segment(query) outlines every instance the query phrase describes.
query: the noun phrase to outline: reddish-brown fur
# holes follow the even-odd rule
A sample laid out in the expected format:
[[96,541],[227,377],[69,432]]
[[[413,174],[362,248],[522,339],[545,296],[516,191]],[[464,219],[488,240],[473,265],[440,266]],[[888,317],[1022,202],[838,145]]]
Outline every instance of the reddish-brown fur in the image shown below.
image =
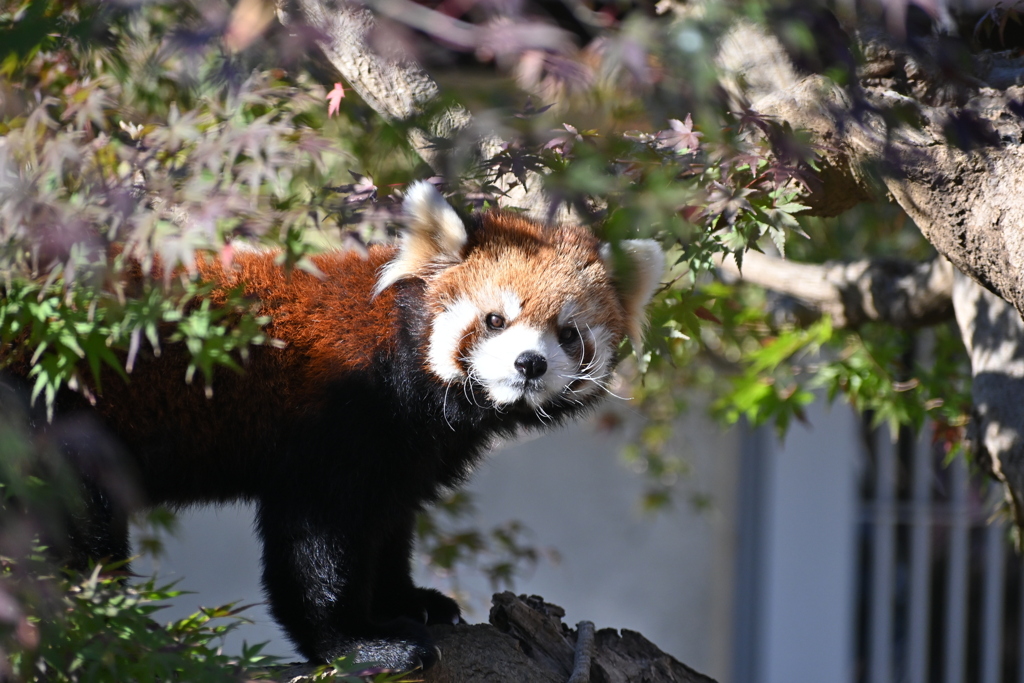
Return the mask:
[[[102,391],[96,409],[133,452],[150,451],[152,435],[174,430],[177,443],[188,442],[166,465],[155,461],[148,464],[172,481],[184,476],[218,483],[253,466],[244,458],[247,452],[277,436],[276,426],[283,418],[317,411],[331,381],[354,370],[365,370],[376,352],[395,342],[394,293],[385,290],[371,306],[367,305],[380,266],[394,253],[392,247],[374,246],[367,259],[354,252],[330,252],[312,257],[324,279],[297,269],[287,274],[275,261],[274,252],[241,252],[226,272],[218,259],[201,259],[196,263],[202,279],[222,283],[226,289],[244,282],[244,294],[257,302],[254,313],[272,318],[265,330],[270,338],[285,348],[252,347],[242,375],[223,368],[216,371],[212,398],[206,397],[203,378],[197,375],[190,387],[183,384],[189,353],[180,345],[164,345],[159,359],[148,349],[142,351],[127,384],[111,372],[104,372]],[[241,490],[215,495],[218,499],[248,493],[243,477],[237,477]],[[223,449],[225,428],[239,448]],[[223,289],[211,295],[214,305],[224,301]]]
[[446,302],[465,292],[479,291],[487,286],[507,287],[523,297],[522,320],[552,325],[565,302],[574,299],[580,306],[598,313],[595,317],[615,332],[619,341],[626,335],[624,312],[599,251],[599,241],[585,228],[574,226],[547,227],[510,212],[493,212],[483,216],[484,228],[471,233],[466,249],[468,254],[461,264],[446,271],[428,289],[435,314]]

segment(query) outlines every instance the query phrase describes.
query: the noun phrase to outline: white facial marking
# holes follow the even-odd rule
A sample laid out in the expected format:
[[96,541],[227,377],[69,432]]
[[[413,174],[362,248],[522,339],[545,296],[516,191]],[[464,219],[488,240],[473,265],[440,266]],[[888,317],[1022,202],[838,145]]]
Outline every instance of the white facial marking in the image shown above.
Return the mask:
[[512,322],[520,315],[522,308],[521,298],[513,291],[508,289],[500,289],[499,294],[504,317],[507,322]]
[[[507,405],[523,399],[535,408],[541,408],[565,392],[569,401],[591,394],[599,388],[598,382],[603,382],[611,354],[609,343],[610,337],[602,327],[599,341],[586,329],[580,329],[581,337],[597,344],[604,344],[603,348],[596,348],[594,361],[583,369],[584,348],[581,344],[570,354],[559,344],[556,333],[523,325],[513,326],[481,343],[471,352],[470,361],[474,377],[486,390],[490,399],[497,405]],[[515,362],[522,354],[528,352],[537,354],[545,359],[548,367],[542,376],[529,380],[516,368]],[[569,385],[581,378],[589,380],[580,389],[568,390]]]
[[[522,301],[514,291],[502,288],[477,292],[473,299],[463,297],[453,302],[435,320],[431,331],[428,358],[430,369],[442,380],[448,382],[471,380],[483,389],[494,404],[500,407],[523,401],[543,415],[545,408],[561,401],[567,404],[576,403],[601,391],[607,386],[615,350],[612,345],[613,335],[604,325],[586,323],[586,309],[571,301],[558,313],[555,326],[539,328],[519,319],[522,312]],[[529,380],[516,366],[516,361],[525,353],[534,353],[544,358],[547,370],[539,376]],[[483,328],[485,316],[494,312],[504,318],[506,327],[499,331],[487,331]],[[563,346],[558,342],[559,331],[570,326],[579,332],[580,342]],[[466,335],[475,332],[480,333],[465,359],[457,357]],[[468,377],[463,369],[468,361]]]
[[493,400],[500,405],[513,402],[522,396],[525,386],[525,379],[513,364],[521,354],[530,351],[546,357],[541,331],[524,325],[515,325],[487,339],[478,345],[471,354],[471,364],[475,377],[487,390]]
[[483,314],[474,302],[468,299],[460,298],[447,307],[442,313],[435,318],[431,332],[428,353],[428,363],[432,371],[442,380],[450,382],[462,377],[463,373],[456,361],[456,353],[463,338]]

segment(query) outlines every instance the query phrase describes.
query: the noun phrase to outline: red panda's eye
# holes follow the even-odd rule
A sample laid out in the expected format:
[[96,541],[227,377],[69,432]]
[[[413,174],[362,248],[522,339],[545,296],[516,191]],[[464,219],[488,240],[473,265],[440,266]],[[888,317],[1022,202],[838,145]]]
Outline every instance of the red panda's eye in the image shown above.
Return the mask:
[[494,313],[486,315],[485,321],[488,327],[492,330],[497,330],[504,329],[505,325],[505,320],[501,315]]
[[560,330],[558,340],[561,345],[567,345],[578,341],[580,337],[578,330],[574,327],[565,327]]

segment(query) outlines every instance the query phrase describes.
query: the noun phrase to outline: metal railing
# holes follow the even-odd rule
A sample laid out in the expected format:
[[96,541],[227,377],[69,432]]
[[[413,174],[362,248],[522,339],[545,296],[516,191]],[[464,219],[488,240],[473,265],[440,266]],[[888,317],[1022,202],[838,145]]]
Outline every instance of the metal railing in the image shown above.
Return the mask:
[[894,441],[881,429],[866,438],[865,463],[861,485],[862,511],[858,532],[860,563],[856,600],[859,606],[855,650],[854,683],[1024,683],[1021,655],[1024,650],[1024,629],[1019,619],[1024,612],[1021,564],[1010,544],[1007,523],[995,513],[1001,507],[1002,487],[981,475],[971,475],[962,457],[947,463],[928,439],[914,439],[907,431]]

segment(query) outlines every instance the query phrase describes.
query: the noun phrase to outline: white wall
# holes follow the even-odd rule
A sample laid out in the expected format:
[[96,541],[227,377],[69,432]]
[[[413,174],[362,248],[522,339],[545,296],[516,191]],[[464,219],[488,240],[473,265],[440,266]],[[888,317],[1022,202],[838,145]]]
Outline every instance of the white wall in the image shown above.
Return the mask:
[[767,458],[760,576],[762,603],[758,609],[758,641],[756,683],[842,682],[851,680],[856,556],[855,537],[857,501],[856,490],[859,444],[858,421],[846,405],[838,405],[829,410],[820,402],[808,407],[809,426],[797,423],[790,430],[784,443],[780,444],[771,431],[758,432],[765,438],[762,456]]

